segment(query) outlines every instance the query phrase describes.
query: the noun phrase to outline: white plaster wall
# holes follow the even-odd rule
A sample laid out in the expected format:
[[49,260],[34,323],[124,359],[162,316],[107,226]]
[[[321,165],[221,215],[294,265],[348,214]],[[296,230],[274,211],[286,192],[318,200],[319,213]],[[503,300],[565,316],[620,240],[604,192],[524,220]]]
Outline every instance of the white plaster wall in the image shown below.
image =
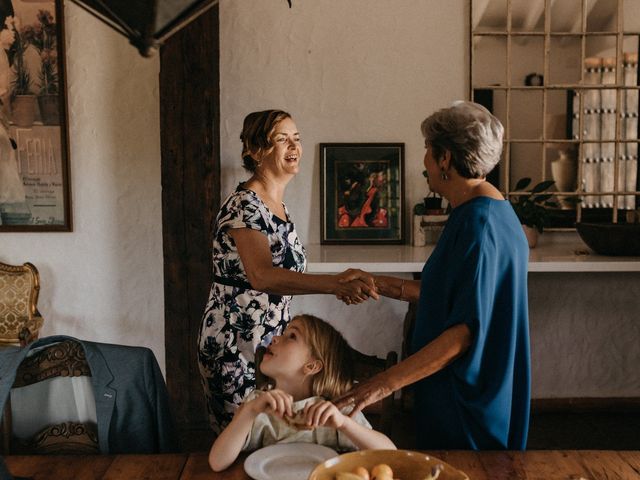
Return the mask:
[[164,371],[163,287],[158,76],[160,58],[143,59],[126,40],[71,2],[65,2],[65,15],[70,151],[70,170],[74,227],[72,233],[0,233],[0,261],[16,264],[30,261],[38,267],[42,281],[39,308],[45,319],[42,335],[67,334],[89,340],[151,347]]
[[[319,243],[319,188],[318,143],[333,141],[397,141],[406,143],[408,207],[423,195],[425,184],[421,174],[422,142],[418,126],[424,116],[455,99],[466,97],[467,49],[465,0],[377,0],[294,0],[294,8],[288,9],[284,0],[221,0],[221,132],[223,195],[246,176],[240,166],[238,136],[243,116],[251,110],[274,107],[289,109],[296,117],[306,149],[301,173],[289,187],[286,200],[305,243]],[[71,171],[74,229],[71,233],[0,233],[0,260],[11,263],[34,262],[43,276],[39,307],[46,319],[43,335],[66,334],[97,341],[150,346],[164,370],[163,293],[158,86],[158,57],[144,59],[122,38],[69,1],[66,10]],[[534,396],[541,398],[585,396],[640,396],[640,337],[637,320],[640,303],[640,274],[530,274],[530,291]],[[297,297],[292,310],[314,312],[339,326],[356,348],[380,355],[399,347],[404,305],[391,299],[349,308],[328,297]]]
[[[439,1],[435,0],[332,0],[294,1],[290,10],[283,0],[222,0],[220,4],[221,32],[221,116],[222,196],[226,196],[247,174],[241,169],[239,135],[243,117],[251,111],[278,107],[292,112],[301,133],[305,150],[300,173],[288,187],[286,201],[305,244],[319,243],[319,142],[404,142],[406,146],[406,208],[424,196],[426,185],[421,174],[423,147],[418,125],[425,116],[456,99],[467,97],[468,59],[468,11],[464,0]],[[640,396],[640,334],[637,320],[640,303],[640,274],[610,274],[530,274],[530,282],[533,394],[536,398],[593,396]],[[329,297],[309,296],[294,298],[292,312],[313,312],[339,327],[355,348],[380,355],[393,348],[399,352],[405,305],[390,299],[349,308]]]
[[[446,2],[435,0],[399,0],[395,1],[333,0],[294,1],[291,9],[281,0],[222,0],[220,4],[221,32],[221,127],[222,195],[226,196],[247,175],[241,167],[239,134],[244,116],[251,111],[270,108],[282,108],[292,113],[302,136],[304,151],[300,174],[288,187],[286,201],[304,243],[318,243],[320,236],[320,197],[318,144],[322,142],[405,142],[406,209],[426,195],[426,181],[422,175],[424,146],[419,127],[422,120],[434,109],[466,97],[466,2],[462,0]],[[313,312],[339,326],[354,346],[369,353],[383,354],[391,348],[399,352],[404,305],[392,300],[348,308],[333,298],[310,296],[295,298],[292,312]]]
[[530,326],[532,339],[532,375],[534,395],[538,398],[569,397],[640,397],[640,273],[534,273],[529,275]]
[[291,112],[302,135],[305,151],[300,175],[288,189],[288,199],[295,199],[296,225],[305,241],[318,241],[320,233],[319,208],[319,167],[318,146],[319,142],[404,142],[406,146],[406,196],[412,205],[425,195],[426,181],[422,176],[424,144],[419,127],[422,120],[435,108],[447,106],[454,100],[466,97],[466,2],[462,0],[444,2],[436,0],[398,0],[394,1],[342,0],[295,1],[290,10],[284,0],[222,0],[220,4],[221,32],[221,127],[222,191],[224,195],[246,176],[239,159],[240,143],[238,138],[244,116],[252,110],[281,108]]

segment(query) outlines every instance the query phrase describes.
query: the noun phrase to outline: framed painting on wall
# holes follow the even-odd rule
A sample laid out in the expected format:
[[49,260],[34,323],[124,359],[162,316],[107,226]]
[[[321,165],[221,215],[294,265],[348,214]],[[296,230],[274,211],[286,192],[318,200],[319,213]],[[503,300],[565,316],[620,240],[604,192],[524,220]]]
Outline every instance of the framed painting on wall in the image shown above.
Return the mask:
[[64,54],[63,9],[62,0],[0,0],[0,158],[0,231],[71,231],[70,191],[68,159],[68,143]]
[[404,185],[404,143],[322,143],[320,147],[321,187],[321,244],[404,244],[404,211],[403,207]]

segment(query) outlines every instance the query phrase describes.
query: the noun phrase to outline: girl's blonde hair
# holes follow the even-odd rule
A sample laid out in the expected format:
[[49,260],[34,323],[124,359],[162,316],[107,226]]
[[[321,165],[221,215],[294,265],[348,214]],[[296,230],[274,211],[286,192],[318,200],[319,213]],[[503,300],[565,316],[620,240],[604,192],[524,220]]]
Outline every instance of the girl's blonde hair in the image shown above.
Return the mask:
[[323,367],[320,372],[314,375],[312,382],[312,392],[314,396],[321,396],[328,399],[335,399],[351,389],[353,380],[352,357],[352,349],[340,333],[328,323],[313,315],[303,314],[295,316],[292,320],[297,320],[301,322],[304,329],[302,333],[310,349],[313,358],[322,362]]

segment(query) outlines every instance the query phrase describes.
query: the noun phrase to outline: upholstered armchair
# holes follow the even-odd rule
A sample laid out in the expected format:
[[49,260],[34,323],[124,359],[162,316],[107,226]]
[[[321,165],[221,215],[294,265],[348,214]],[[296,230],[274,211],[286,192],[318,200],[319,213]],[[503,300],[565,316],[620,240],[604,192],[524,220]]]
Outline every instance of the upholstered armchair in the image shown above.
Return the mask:
[[43,323],[43,319],[37,309],[37,303],[39,292],[39,275],[35,266],[30,263],[26,263],[20,266],[11,265],[0,262],[0,345],[17,345],[24,346],[38,338],[39,331]]

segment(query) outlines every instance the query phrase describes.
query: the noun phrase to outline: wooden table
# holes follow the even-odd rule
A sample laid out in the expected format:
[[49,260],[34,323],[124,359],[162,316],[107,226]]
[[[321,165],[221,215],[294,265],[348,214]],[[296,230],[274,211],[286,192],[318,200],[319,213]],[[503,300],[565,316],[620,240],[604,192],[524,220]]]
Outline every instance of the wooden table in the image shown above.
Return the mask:
[[[508,452],[434,451],[428,453],[467,473],[471,480],[587,480],[614,479],[627,480],[640,479],[640,451],[548,451]],[[215,473],[209,469],[206,452],[189,454],[90,456],[9,456],[4,459],[12,475],[34,479],[79,480],[103,479],[110,480],[158,479],[165,480],[249,480],[243,469],[244,456],[225,472]]]

